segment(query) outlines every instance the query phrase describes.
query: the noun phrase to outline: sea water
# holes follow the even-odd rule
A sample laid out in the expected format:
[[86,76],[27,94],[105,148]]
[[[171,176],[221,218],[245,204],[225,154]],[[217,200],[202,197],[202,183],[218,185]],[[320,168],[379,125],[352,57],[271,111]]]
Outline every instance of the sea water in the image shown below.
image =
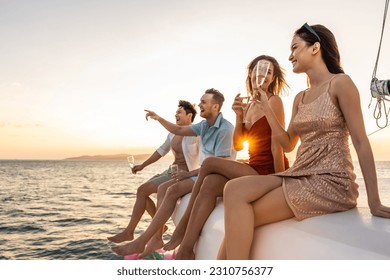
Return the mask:
[[[78,260],[89,259],[122,259],[111,251],[112,244],[106,238],[121,231],[128,223],[135,200],[137,188],[151,176],[166,169],[170,162],[163,159],[145,169],[137,175],[131,174],[127,162],[121,161],[0,161],[0,259],[26,260],[65,259],[74,259]],[[376,162],[380,194],[383,204],[390,205],[390,162]],[[361,173],[357,163],[355,165],[360,194],[358,205],[363,207],[367,206],[365,190]],[[142,233],[151,221],[150,217],[145,213],[135,233],[137,236]],[[169,228],[164,237],[167,241],[174,230],[174,224],[169,220],[168,224]]]
[[[105,238],[120,232],[128,223],[135,200],[137,188],[150,177],[164,170],[171,162],[164,160],[160,161],[146,168],[138,174],[133,176],[126,161],[0,161],[0,259],[122,259],[111,251],[112,243]],[[145,214],[135,232],[136,236],[143,232],[150,222],[150,216]],[[169,221],[165,238],[168,239],[174,228],[173,224]]]

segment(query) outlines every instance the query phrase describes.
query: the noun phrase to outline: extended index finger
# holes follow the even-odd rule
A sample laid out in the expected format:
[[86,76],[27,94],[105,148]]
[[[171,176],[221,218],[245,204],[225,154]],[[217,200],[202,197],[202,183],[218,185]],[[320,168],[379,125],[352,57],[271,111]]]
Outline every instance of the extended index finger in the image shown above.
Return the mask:
[[149,113],[150,115],[152,111],[144,109],[145,113],[146,111],[147,113],[145,117],[147,121],[148,119]]

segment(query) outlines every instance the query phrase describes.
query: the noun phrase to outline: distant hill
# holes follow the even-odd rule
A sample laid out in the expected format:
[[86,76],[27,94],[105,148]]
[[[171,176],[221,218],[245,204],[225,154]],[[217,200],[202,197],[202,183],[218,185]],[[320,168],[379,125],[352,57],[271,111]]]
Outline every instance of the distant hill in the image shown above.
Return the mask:
[[[86,161],[90,160],[94,161],[103,160],[127,160],[127,157],[130,155],[128,154],[117,154],[113,155],[92,155],[94,156],[86,155],[76,157],[72,157],[64,159],[65,160],[82,160]],[[136,161],[137,160],[144,160],[148,158],[151,154],[136,154],[138,155],[134,155]]]

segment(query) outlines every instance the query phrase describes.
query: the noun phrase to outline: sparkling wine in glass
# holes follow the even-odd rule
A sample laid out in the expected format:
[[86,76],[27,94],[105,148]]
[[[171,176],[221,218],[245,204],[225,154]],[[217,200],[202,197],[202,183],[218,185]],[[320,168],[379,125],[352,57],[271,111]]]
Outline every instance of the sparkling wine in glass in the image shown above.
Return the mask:
[[127,159],[128,162],[131,169],[132,170],[133,170],[135,162],[134,156],[130,155],[132,156],[128,156]]
[[169,169],[172,176],[177,176],[179,171],[178,164],[171,164]]
[[256,83],[259,90],[264,82],[266,76],[267,76],[270,65],[270,62],[265,60],[260,60],[257,62],[256,75]]

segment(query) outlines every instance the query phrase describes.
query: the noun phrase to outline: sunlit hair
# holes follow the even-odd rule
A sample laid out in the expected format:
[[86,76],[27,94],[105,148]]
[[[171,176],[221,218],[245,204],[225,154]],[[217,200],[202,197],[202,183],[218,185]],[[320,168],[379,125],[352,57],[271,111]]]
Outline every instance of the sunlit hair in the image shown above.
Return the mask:
[[270,56],[266,55],[260,55],[251,61],[247,68],[247,74],[246,83],[247,91],[251,94],[249,95],[253,95],[253,90],[251,80],[251,75],[252,71],[256,68],[257,62],[260,60],[266,60],[272,63],[274,68],[274,70],[273,74],[274,78],[268,88],[268,91],[275,95],[278,95],[284,92],[288,93],[286,92],[289,87],[285,79],[285,73],[284,69],[280,66],[276,59]]
[[219,105],[219,109],[220,111],[225,100],[224,95],[219,91],[213,88],[210,88],[205,91],[206,94],[212,94],[213,96],[213,100]]
[[180,108],[181,106],[188,116],[189,113],[192,113],[192,117],[191,121],[193,122],[197,113],[197,112],[194,105],[187,101],[183,100],[179,100],[178,107]]
[[[313,29],[320,39],[320,42],[322,58],[326,65],[329,72],[334,73],[332,74],[345,73],[341,65],[339,49],[333,33],[329,29],[322,25],[312,25],[311,28]],[[295,31],[295,35],[299,36],[303,40],[310,46],[319,41],[318,39],[305,25]]]

